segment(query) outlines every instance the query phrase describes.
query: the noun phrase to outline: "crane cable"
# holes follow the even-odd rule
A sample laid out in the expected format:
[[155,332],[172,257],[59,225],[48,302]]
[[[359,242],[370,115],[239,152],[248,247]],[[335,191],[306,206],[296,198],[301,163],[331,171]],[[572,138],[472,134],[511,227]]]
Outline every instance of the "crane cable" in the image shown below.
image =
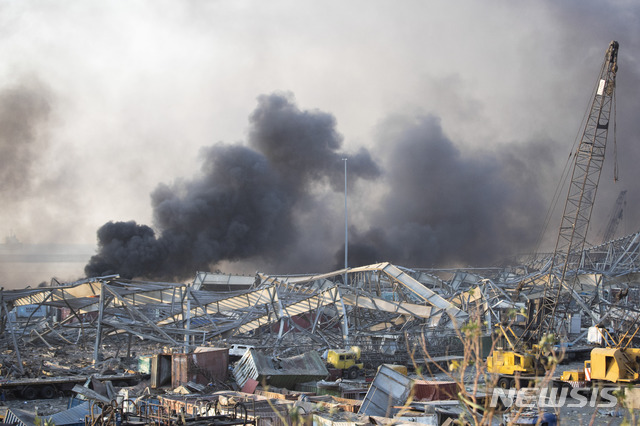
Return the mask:
[[[546,233],[552,219],[554,217],[553,212],[555,211],[560,200],[560,196],[564,193],[564,189],[569,180],[569,175],[571,171],[572,159],[576,152],[578,144],[581,139],[581,134],[589,115],[590,107],[590,103],[588,103],[570,152],[566,162],[560,179],[556,188],[545,217],[542,228],[536,241],[534,253],[539,254],[543,238]],[[613,119],[614,171],[614,182],[618,182],[619,178],[619,172],[617,154],[617,111],[616,107],[617,101],[615,90],[612,97],[613,107]],[[596,90],[595,88],[591,95],[590,99],[594,98]]]
[[564,194],[564,190],[570,179],[570,175],[572,171],[573,159],[576,154],[582,135],[582,130],[586,125],[590,112],[591,100],[595,95],[597,88],[596,86],[590,96],[579,127],[575,136],[571,149],[564,165],[562,173],[557,185],[556,184],[555,192],[549,205],[542,227],[535,244],[535,254],[540,254],[540,248],[543,239],[546,234],[551,221],[555,217],[554,213],[556,210],[562,194]]
[[617,125],[616,100],[615,90],[612,97],[613,107],[613,129],[614,159],[614,182],[618,182],[619,176],[617,152],[617,136],[616,138]]

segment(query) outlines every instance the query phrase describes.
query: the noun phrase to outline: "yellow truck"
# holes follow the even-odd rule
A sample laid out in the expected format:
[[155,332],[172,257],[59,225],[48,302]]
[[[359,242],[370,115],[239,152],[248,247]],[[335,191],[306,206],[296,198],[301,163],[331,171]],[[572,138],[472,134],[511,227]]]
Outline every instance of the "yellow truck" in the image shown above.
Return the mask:
[[353,346],[349,349],[344,350],[340,349],[336,349],[328,350],[327,357],[327,363],[333,368],[342,370],[343,376],[349,379],[356,379],[360,374],[364,367],[363,363],[359,362],[361,357],[361,350],[358,346]]

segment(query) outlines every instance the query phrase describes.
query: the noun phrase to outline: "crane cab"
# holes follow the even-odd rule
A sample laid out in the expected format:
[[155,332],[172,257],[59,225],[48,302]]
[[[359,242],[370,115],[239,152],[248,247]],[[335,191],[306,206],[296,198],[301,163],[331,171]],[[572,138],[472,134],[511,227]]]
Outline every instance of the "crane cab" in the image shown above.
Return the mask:
[[636,348],[595,348],[591,350],[590,361],[585,361],[585,370],[590,368],[591,380],[598,380],[615,383],[630,383],[640,381],[640,349]]
[[527,353],[519,353],[511,350],[507,351],[498,349],[495,349],[487,360],[487,368],[489,372],[502,375],[513,375],[517,374],[524,375],[536,375],[535,360],[534,355]]

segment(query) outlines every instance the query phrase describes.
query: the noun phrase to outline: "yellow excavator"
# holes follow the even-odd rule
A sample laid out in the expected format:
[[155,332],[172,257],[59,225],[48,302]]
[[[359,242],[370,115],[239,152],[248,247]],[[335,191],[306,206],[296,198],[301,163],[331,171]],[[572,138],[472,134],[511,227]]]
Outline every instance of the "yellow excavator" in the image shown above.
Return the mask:
[[[575,277],[565,280],[569,266],[576,266],[584,249],[588,227],[603,163],[615,90],[615,81],[617,70],[618,42],[612,41],[607,49],[597,82],[580,143],[575,153],[571,180],[554,252],[549,265],[534,279],[538,285],[544,281],[544,290],[537,306],[532,304],[525,329],[518,338],[509,326],[499,325],[499,331],[509,347],[496,346],[487,360],[488,372],[498,375],[498,386],[505,388],[516,386],[519,378],[534,378],[544,372],[541,359],[551,342],[548,336],[555,334],[557,309],[564,289],[580,306],[586,307],[573,289]],[[592,374],[603,374],[602,369],[610,372],[614,369],[627,371],[630,364],[625,359],[634,357],[635,349],[594,351],[591,363]],[[516,301],[524,282],[516,290],[511,300]],[[542,341],[547,342],[541,346]]]

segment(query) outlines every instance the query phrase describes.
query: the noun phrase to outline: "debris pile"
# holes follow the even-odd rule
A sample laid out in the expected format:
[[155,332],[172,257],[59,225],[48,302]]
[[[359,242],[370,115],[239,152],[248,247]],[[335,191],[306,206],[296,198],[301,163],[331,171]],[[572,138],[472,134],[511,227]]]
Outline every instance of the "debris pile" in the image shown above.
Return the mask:
[[[318,423],[342,420],[360,422],[357,412],[368,416],[366,422],[374,422],[381,412],[368,413],[367,395],[380,364],[398,364],[424,374],[400,386],[410,390],[417,382],[426,387],[441,368],[463,361],[464,340],[460,331],[468,324],[478,324],[478,335],[488,353],[495,341],[494,328],[509,322],[510,327],[526,330],[551,277],[567,281],[555,314],[559,335],[574,345],[565,349],[568,355],[587,346],[588,329],[595,325],[613,330],[629,330],[640,320],[640,287],[637,281],[640,233],[585,250],[580,263],[561,274],[547,255],[520,261],[516,267],[444,270],[411,269],[383,263],[307,276],[277,276],[264,274],[232,280],[221,274],[198,273],[192,283],[164,283],[124,280],[115,275],[44,287],[1,291],[0,389],[6,398],[36,399],[75,395],[111,411],[111,401],[122,400],[116,404],[121,411],[129,403],[135,416],[166,418],[180,412],[201,416],[230,416],[249,423],[268,416],[265,411],[286,416],[311,416]],[[320,356],[331,349],[358,347],[359,369],[326,365]],[[437,396],[452,393],[450,381],[426,392]],[[420,406],[420,416],[437,415],[436,411]]]

